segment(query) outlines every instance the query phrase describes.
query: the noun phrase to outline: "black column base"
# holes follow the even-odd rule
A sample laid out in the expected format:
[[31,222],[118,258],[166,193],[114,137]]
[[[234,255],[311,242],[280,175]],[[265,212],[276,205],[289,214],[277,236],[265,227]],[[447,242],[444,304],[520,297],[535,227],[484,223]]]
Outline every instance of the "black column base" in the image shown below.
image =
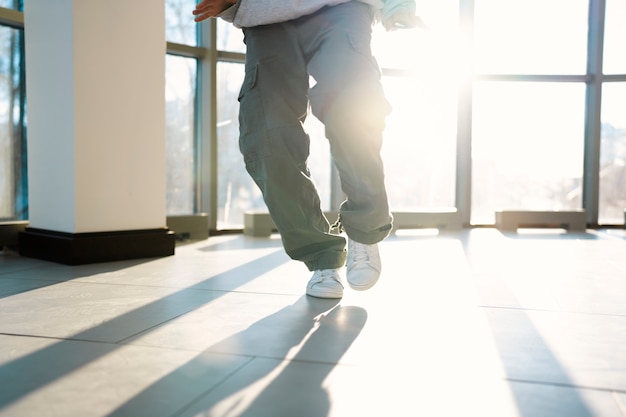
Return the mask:
[[174,255],[175,247],[175,234],[167,228],[158,229],[86,233],[66,233],[33,228],[26,228],[19,236],[19,254],[26,257],[30,257],[70,265],[74,265],[142,258],[161,257]]

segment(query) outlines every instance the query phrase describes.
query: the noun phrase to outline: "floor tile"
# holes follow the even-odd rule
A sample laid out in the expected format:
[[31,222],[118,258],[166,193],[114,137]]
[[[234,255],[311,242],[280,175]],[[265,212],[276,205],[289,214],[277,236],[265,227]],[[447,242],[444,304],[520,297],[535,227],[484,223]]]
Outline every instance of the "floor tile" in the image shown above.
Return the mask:
[[597,389],[626,391],[626,317],[568,313],[489,308],[485,310],[497,349],[508,378],[516,380],[550,383],[568,386],[572,385]]
[[224,294],[220,292],[147,287],[69,282],[64,282],[4,298],[0,303],[0,333],[113,342],[121,340],[195,309]]
[[337,304],[337,300],[324,300],[301,296],[289,296],[261,294],[230,293],[198,309],[128,340],[124,343],[201,351],[209,350],[215,352],[252,356],[287,357],[290,349],[301,344],[318,325],[322,316],[332,310]]
[[249,359],[240,357],[206,354],[199,357],[193,352],[86,342],[5,336],[0,335],[0,371],[2,386],[0,393],[0,417],[29,416],[56,416],[61,417],[120,416],[147,417],[170,416],[216,386],[230,374],[245,364]]
[[[285,293],[302,292],[309,274],[301,264],[290,260],[280,246],[249,248],[243,247],[225,248],[215,252],[209,250],[212,246],[207,247],[201,242],[188,245],[179,250],[176,256],[139,264],[133,267],[102,273],[86,275],[77,280],[84,282],[95,282],[113,284],[127,284],[149,286],[227,291],[274,292]],[[294,275],[294,280],[286,280],[287,275]]]
[[252,361],[240,369],[225,382],[201,398],[182,413],[180,417],[219,416],[255,417],[266,416],[338,417],[347,415],[370,416],[390,415],[397,416],[422,416],[446,417],[459,415],[489,417],[590,417],[594,416],[621,417],[620,411],[610,393],[548,385],[528,384],[486,379],[476,375],[473,379],[441,380],[428,374],[411,374],[400,368],[371,366],[357,367],[259,358]]
[[37,268],[46,267],[54,264],[45,261],[29,258],[20,257],[17,253],[10,251],[2,251],[0,246],[0,278],[5,274],[20,271],[33,270]]
[[49,281],[45,281],[28,279],[22,279],[17,276],[14,278],[0,278],[0,299],[13,295],[33,290],[39,288],[51,285],[55,285]]

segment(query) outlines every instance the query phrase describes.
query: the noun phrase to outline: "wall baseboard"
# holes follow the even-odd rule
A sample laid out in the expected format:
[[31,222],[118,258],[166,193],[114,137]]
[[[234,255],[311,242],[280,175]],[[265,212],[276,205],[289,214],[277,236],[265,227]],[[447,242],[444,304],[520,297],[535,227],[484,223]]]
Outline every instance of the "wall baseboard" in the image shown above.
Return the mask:
[[65,233],[27,227],[23,232],[19,233],[19,255],[70,265],[74,265],[142,258],[161,257],[174,255],[175,249],[175,234],[167,228],[110,232],[82,233]]
[[28,227],[29,223],[28,221],[8,221],[6,222],[0,222],[0,251],[5,246],[13,248],[16,248],[18,244],[18,237],[19,233],[24,231]]

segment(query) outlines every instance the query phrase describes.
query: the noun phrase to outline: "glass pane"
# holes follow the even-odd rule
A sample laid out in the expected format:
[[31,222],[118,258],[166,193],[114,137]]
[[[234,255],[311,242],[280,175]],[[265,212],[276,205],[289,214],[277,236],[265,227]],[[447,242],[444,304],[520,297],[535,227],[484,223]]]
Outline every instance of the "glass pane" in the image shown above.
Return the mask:
[[376,25],[373,32],[372,49],[381,67],[386,68],[418,69],[425,65],[432,65],[438,62],[442,62],[447,66],[455,59],[455,55],[458,45],[458,33],[459,1],[448,1],[438,2],[427,0],[417,0],[417,7],[418,12],[427,29],[410,29],[390,31],[386,31],[381,24]]
[[477,82],[474,88],[474,99],[472,153],[472,224],[495,224],[495,211],[502,209],[533,210],[556,210],[577,209],[582,207],[582,173],[583,169],[585,85],[581,83]]
[[413,211],[430,208],[455,207],[456,139],[456,121],[457,99],[456,84],[445,79],[445,74],[439,74],[442,78],[424,77],[411,78],[385,77],[384,82],[387,97],[393,107],[393,113],[388,117],[382,156],[384,161],[390,206],[392,211]]
[[[244,75],[244,68],[243,64],[225,63],[218,63],[218,70],[218,157],[218,229],[243,228],[245,210],[267,210],[259,189],[247,173],[238,145],[239,128],[238,119],[238,103],[237,98]],[[323,133],[323,126],[311,115],[307,121],[305,126],[311,137],[311,156],[308,162],[312,176],[318,187],[324,210],[329,210],[331,165],[328,145]]]
[[167,195],[167,214],[171,215],[182,214],[192,214],[195,210],[195,141],[194,137],[195,115],[195,93],[197,64],[195,59],[166,55],[166,153]]
[[8,8],[17,10],[22,11],[23,11],[23,0],[0,0],[0,7]]
[[379,24],[373,36],[373,52],[382,67],[386,69],[402,69],[404,76],[384,76],[383,81],[387,98],[393,107],[393,111],[387,120],[383,153],[391,211],[415,211],[455,206],[456,145],[457,127],[457,80],[461,74],[458,70],[458,21],[459,13],[457,1],[447,2],[420,1],[418,5],[419,14],[428,29],[412,29],[387,32]]
[[166,37],[167,41],[177,43],[195,46],[197,45],[197,23],[194,22],[192,13],[197,2],[196,0],[166,0],[166,9],[165,13],[166,23]]
[[238,119],[238,103],[237,98],[244,75],[244,66],[240,64],[218,63],[217,82],[218,80],[217,101],[218,176],[218,202],[217,229],[241,228],[243,224],[243,215],[246,210],[266,208],[260,192],[246,171],[238,145],[239,126]]
[[474,28],[475,54],[475,68],[478,73],[527,74],[584,74],[586,70],[586,59],[589,0],[527,0],[522,2],[515,0],[475,0],[475,24]]
[[626,111],[626,83],[606,83],[603,85],[602,100],[601,160],[600,179],[599,224],[624,224],[624,211],[626,207]]
[[221,19],[217,19],[217,48],[224,51],[245,53],[245,45],[243,41],[243,30],[236,28],[231,24]]
[[0,26],[0,220],[24,220],[28,218],[27,173],[27,154],[25,132],[25,95],[23,75],[23,31]]
[[624,39],[626,39],[626,25],[623,23],[626,22],[626,0],[606,0],[605,36],[604,41],[604,57],[603,66],[605,74],[626,74],[626,54],[624,54]]

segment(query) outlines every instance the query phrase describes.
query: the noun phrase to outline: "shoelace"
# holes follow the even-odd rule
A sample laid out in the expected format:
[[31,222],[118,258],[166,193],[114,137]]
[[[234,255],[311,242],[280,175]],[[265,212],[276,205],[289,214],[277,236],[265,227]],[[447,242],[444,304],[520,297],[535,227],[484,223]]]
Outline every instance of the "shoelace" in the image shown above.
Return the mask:
[[329,270],[321,270],[319,274],[316,274],[316,278],[314,281],[315,284],[320,283],[326,280],[326,279],[330,279],[334,281],[337,281],[335,274],[333,270],[327,269]]
[[354,242],[351,248],[351,254],[353,261],[362,261],[369,262],[372,255],[370,254],[371,246]]

